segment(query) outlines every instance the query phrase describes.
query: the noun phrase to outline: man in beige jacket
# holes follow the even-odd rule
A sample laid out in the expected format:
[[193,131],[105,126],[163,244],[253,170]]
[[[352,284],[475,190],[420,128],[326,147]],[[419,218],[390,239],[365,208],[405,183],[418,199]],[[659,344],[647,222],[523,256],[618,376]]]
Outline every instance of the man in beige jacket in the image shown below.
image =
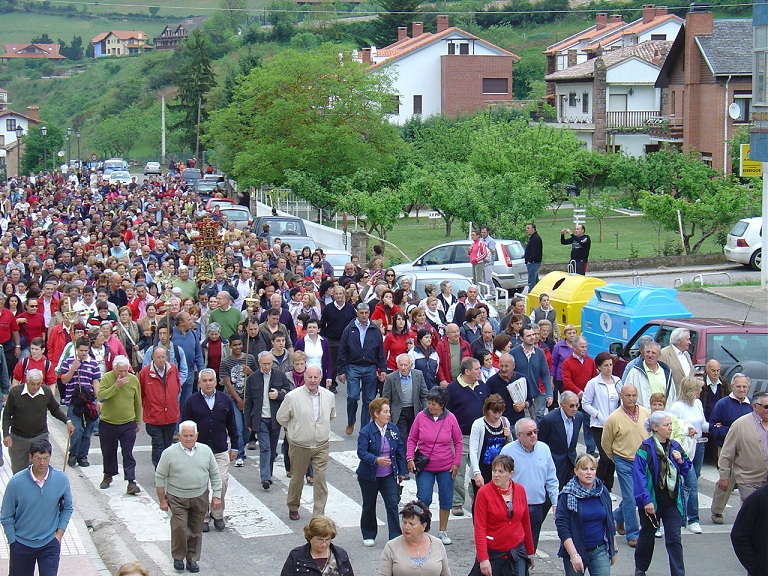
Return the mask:
[[717,488],[725,491],[728,487],[729,477],[733,477],[742,502],[750,495],[768,482],[768,392],[759,392],[754,395],[752,402],[753,412],[740,417],[729,428],[718,462],[719,481],[717,483]]
[[288,393],[285,397],[277,413],[277,421],[286,428],[286,433],[289,443],[289,455],[293,472],[288,490],[287,501],[290,520],[299,520],[299,509],[304,478],[310,462],[314,473],[313,496],[313,516],[324,514],[328,493],[325,475],[329,458],[330,438],[330,422],[336,415],[334,394],[320,385],[322,374],[320,367],[308,367],[305,372],[304,385]]
[[[690,330],[684,328],[675,328],[670,335],[669,345],[663,348],[660,355],[659,360],[668,365],[672,373],[672,378],[678,390],[683,379],[693,374],[693,362],[690,354],[688,350],[691,342]],[[668,402],[668,407],[677,399],[673,397]]]

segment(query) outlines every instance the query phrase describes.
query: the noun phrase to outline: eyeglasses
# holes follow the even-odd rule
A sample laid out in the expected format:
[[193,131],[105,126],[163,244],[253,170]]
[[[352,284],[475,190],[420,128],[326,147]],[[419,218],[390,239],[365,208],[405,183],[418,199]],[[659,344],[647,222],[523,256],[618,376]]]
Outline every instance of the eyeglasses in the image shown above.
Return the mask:
[[385,274],[386,277],[393,277],[396,275],[389,273]]
[[405,511],[411,512],[411,511],[416,513],[417,514],[422,515],[425,513],[424,509],[420,506],[416,504],[409,504],[404,507],[403,512],[407,512]]
[[36,304],[30,304],[29,303],[28,308],[36,308],[39,306]]
[[508,519],[511,519],[513,516],[513,511],[514,513],[513,507],[513,503],[511,499],[510,501],[506,501],[507,512],[508,514]]
[[333,538],[322,538],[315,536],[312,538],[317,542],[323,544],[329,544],[332,542]]
[[756,403],[755,405],[768,410],[768,404],[764,404]]
[[33,462],[39,463],[44,462],[49,462],[51,459],[51,455],[46,455],[48,456],[34,456],[31,458]]
[[536,429],[526,432],[525,433],[526,436],[531,437],[535,435],[538,435],[539,431],[538,429]]

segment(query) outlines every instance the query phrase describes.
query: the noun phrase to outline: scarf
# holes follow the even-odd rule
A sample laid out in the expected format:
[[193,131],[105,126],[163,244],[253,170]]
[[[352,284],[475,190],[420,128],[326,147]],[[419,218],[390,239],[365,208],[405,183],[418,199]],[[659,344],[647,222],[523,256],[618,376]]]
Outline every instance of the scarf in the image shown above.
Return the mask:
[[295,389],[304,385],[304,372],[298,373],[294,370],[292,370],[292,373],[294,384]]
[[671,498],[675,500],[675,489],[677,482],[677,477],[678,473],[674,462],[671,461],[668,453],[671,448],[671,440],[667,450],[659,441],[657,436],[653,434],[653,438],[659,465],[658,476],[658,488],[662,490],[666,490]]
[[577,477],[573,476],[562,489],[562,493],[567,494],[567,508],[573,512],[577,512],[578,508],[577,500],[595,497],[599,497],[603,489],[603,483],[599,478],[595,478],[593,485],[590,489],[584,488],[579,482]]

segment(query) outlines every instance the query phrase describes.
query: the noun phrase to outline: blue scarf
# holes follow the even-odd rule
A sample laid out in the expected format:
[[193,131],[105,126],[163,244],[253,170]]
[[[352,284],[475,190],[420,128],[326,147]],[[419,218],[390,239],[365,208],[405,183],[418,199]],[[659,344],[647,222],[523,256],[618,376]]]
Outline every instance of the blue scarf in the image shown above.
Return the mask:
[[579,482],[577,477],[573,476],[563,488],[561,493],[567,494],[567,508],[573,512],[577,512],[578,508],[577,500],[595,497],[599,497],[603,490],[603,483],[599,478],[595,478],[593,486],[589,489],[584,488]]

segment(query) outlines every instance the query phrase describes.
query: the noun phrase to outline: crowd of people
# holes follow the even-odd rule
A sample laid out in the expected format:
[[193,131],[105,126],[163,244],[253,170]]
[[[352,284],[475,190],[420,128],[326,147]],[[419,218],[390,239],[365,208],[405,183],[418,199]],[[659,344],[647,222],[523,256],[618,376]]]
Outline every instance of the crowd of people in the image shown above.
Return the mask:
[[[204,532],[224,529],[229,466],[239,467],[256,452],[262,490],[270,490],[282,429],[284,466],[290,479],[286,506],[289,520],[299,521],[303,483],[313,484],[313,513],[304,530],[307,544],[292,551],[281,573],[353,574],[352,559],[333,542],[337,528],[325,514],[331,426],[340,389],[346,393],[346,435],[357,433],[362,543],[376,546],[378,496],[386,509],[388,541],[381,556],[380,575],[449,574],[449,518],[473,510],[476,551],[475,575],[524,574],[532,567],[543,520],[553,509],[566,574],[608,574],[616,556],[615,534],[624,535],[635,552],[636,575],[644,575],[663,527],[671,574],[684,574],[680,527],[701,534],[696,493],[707,439],[722,447],[718,488],[711,520],[721,524],[728,492],[737,486],[743,500],[765,489],[768,455],[768,393],[748,398],[749,378],[739,374],[726,384],[714,359],[708,364],[706,382],[693,376],[686,330],[675,330],[667,348],[643,339],[640,357],[629,365],[621,378],[613,375],[613,358],[604,352],[593,359],[574,325],[558,326],[546,293],[530,312],[518,296],[498,322],[474,285],[454,296],[450,282],[426,285],[421,295],[385,265],[379,246],[365,265],[354,255],[338,278],[322,253],[239,229],[214,212],[225,246],[209,279],[195,249],[196,220],[207,213],[202,202],[174,176],[116,187],[92,177],[89,186],[55,176],[12,180],[0,193],[5,198],[0,243],[0,384],[4,394],[3,435],[15,475],[5,493],[1,518],[11,549],[11,574],[27,574],[37,560],[42,574],[55,574],[56,548],[72,511],[67,476],[51,472],[47,414],[65,422],[71,435],[66,466],[87,468],[91,439],[98,433],[104,471],[100,489],[111,490],[121,464],[127,495],[139,494],[133,448],[142,423],[151,441],[158,502],[171,513],[171,553],[176,571],[198,572]],[[40,504],[27,498],[35,485],[66,503],[47,524],[28,521]],[[581,225],[572,236],[580,274],[586,269],[588,245]],[[401,482],[414,475],[418,498],[400,507]],[[436,536],[429,535],[434,486],[439,498]],[[623,502],[613,511],[614,475],[618,478]],[[477,258],[477,279],[485,279],[487,259]],[[474,235],[477,243],[493,242],[485,227]],[[588,453],[575,453],[580,433]],[[530,265],[542,250],[532,245]]]

